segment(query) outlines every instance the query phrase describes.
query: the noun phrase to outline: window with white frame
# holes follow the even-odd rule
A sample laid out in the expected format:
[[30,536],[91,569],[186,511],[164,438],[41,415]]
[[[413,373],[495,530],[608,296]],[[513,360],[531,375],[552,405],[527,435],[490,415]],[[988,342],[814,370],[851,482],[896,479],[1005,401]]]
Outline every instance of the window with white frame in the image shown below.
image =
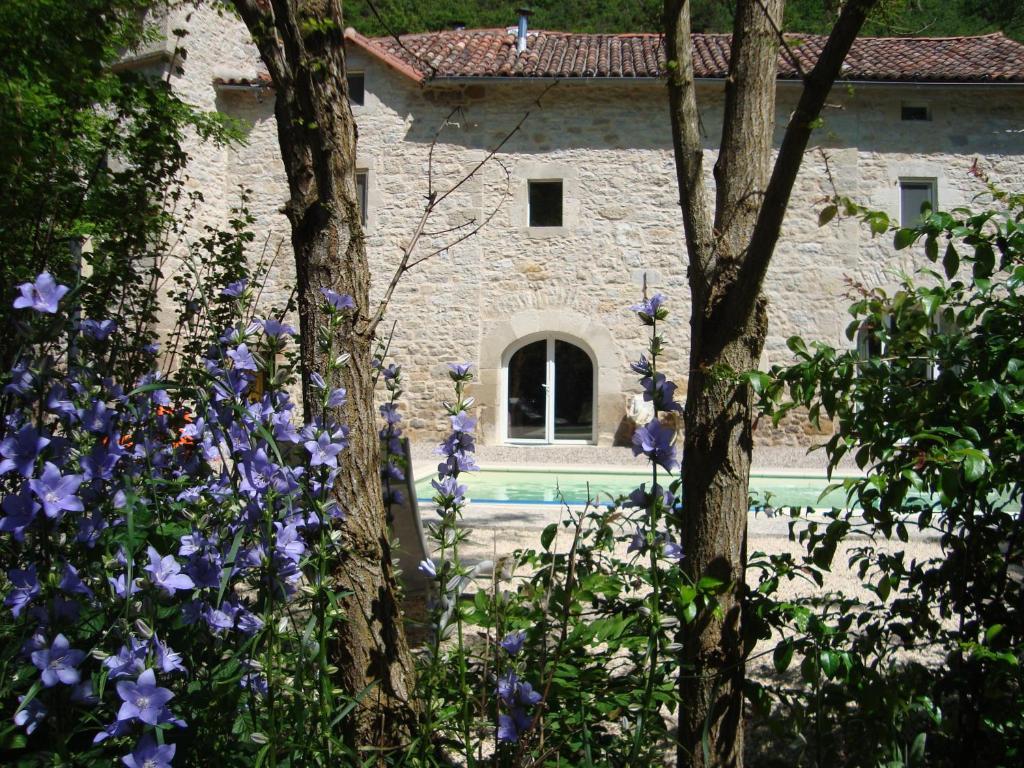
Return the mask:
[[530,227],[562,227],[564,222],[563,209],[563,180],[528,180],[528,223]]
[[901,178],[899,182],[900,202],[899,220],[902,227],[912,227],[920,223],[924,210],[935,210],[937,205],[936,180],[924,178]]

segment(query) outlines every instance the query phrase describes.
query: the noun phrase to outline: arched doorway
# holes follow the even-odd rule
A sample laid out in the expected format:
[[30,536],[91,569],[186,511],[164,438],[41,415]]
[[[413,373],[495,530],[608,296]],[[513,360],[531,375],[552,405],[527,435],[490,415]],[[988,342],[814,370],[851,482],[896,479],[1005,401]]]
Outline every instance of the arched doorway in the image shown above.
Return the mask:
[[549,334],[520,341],[506,353],[504,364],[505,393],[504,406],[505,438],[510,442],[545,443],[560,442],[589,443],[594,441],[594,415],[596,368],[589,352],[568,340]]

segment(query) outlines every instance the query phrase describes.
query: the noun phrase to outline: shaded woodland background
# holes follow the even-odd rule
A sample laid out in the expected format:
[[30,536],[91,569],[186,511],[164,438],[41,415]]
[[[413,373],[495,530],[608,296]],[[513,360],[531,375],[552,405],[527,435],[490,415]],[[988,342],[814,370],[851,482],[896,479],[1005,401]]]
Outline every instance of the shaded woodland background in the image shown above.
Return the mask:
[[[457,22],[469,27],[506,27],[516,24],[515,9],[521,5],[532,7],[531,27],[542,29],[588,32],[660,32],[662,0],[535,0],[525,3],[490,0],[347,0],[345,7],[348,23],[367,35],[429,31],[450,28]],[[889,0],[866,24],[863,35],[949,36],[981,34],[1000,30],[1017,40],[1024,40],[1024,0]],[[789,0],[785,6],[786,29],[814,33],[827,33],[838,14],[839,0]],[[703,32],[731,32],[733,3],[728,0],[692,0],[692,30]]]

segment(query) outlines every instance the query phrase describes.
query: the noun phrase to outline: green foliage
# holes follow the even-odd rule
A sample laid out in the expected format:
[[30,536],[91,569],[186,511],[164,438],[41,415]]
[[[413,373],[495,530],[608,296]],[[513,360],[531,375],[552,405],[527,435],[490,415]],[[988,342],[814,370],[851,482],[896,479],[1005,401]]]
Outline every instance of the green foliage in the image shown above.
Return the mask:
[[[923,35],[936,36],[978,34],[1000,30],[1017,39],[1024,37],[1024,2],[1017,0],[892,0],[882,4],[865,26],[864,33],[871,35]],[[347,22],[369,36],[446,29],[460,22],[471,28],[510,27],[516,24],[516,4],[497,4],[489,0],[441,0],[425,4],[409,0],[354,0],[345,4]],[[658,0],[627,0],[611,3],[600,0],[536,0],[528,4],[533,10],[529,27],[536,29],[612,33],[661,31],[662,1]],[[837,0],[788,0],[785,11],[786,30],[824,34],[829,32],[841,5]],[[731,32],[733,3],[728,0],[692,0],[691,5],[691,26],[697,32]]]
[[[992,190],[992,206],[984,211],[929,212],[918,227],[892,231],[896,248],[919,248],[928,259],[943,266],[900,278],[897,290],[862,289],[846,333],[857,349],[841,351],[822,343],[789,342],[799,362],[789,368],[775,368],[761,392],[763,409],[777,420],[794,408],[806,408],[813,422],[825,415],[839,426],[825,448],[832,469],[848,454],[866,474],[843,482],[851,506],[792,526],[808,552],[801,563],[757,554],[750,563],[761,571],[762,594],[772,595],[779,578],[805,574],[821,583],[821,570],[829,568],[840,543],[847,542],[850,567],[873,598],[863,602],[833,593],[789,605],[766,599],[753,603],[762,632],[773,626],[787,639],[774,656],[777,668],[784,669],[799,656],[803,687],[779,691],[758,690],[751,698],[763,707],[771,698],[784,716],[775,723],[817,743],[818,756],[842,753],[855,765],[1003,765],[1018,762],[1024,731],[1024,582],[1024,533],[1020,509],[1024,485],[1024,198]],[[941,555],[914,559],[903,545],[911,540],[932,539]],[[846,202],[840,205],[877,230],[881,217]]]
[[[191,208],[202,196],[185,191],[183,175],[188,158],[182,144],[188,134],[223,143],[233,136],[219,117],[193,109],[175,97],[162,72],[128,71],[113,66],[125,53],[153,40],[153,33],[143,22],[143,12],[154,4],[145,0],[10,0],[0,5],[0,147],[0,254],[0,284],[11,286],[30,280],[45,269],[77,290],[85,318],[116,318],[121,328],[134,331],[120,336],[140,346],[151,332],[157,315],[156,290],[171,249],[187,231]],[[137,375],[144,364],[137,351],[113,342],[108,358]],[[8,368],[18,351],[10,335],[0,341],[0,366]],[[9,301],[0,306],[0,323],[9,327],[12,319]],[[175,54],[179,62],[185,55],[180,46]]]

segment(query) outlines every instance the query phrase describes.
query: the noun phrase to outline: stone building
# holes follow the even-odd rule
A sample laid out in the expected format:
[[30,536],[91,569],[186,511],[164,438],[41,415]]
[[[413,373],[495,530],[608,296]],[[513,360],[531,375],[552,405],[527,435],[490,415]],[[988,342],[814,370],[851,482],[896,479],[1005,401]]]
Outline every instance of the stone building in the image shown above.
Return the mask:
[[[529,30],[523,38],[514,29],[455,30],[376,40],[346,31],[348,63],[359,135],[358,164],[369,253],[378,296],[414,230],[429,189],[445,192],[500,144],[494,159],[448,197],[427,226],[427,234],[413,259],[439,251],[403,277],[388,314],[396,323],[391,354],[407,373],[406,422],[413,437],[432,438],[444,428],[438,404],[450,394],[446,362],[471,361],[480,369],[475,395],[485,442],[612,441],[640,392],[627,366],[645,348],[645,333],[628,310],[646,285],[670,298],[665,370],[684,385],[689,330],[685,249],[674,169],[661,42],[658,35],[589,35]],[[847,346],[849,284],[886,284],[910,259],[854,220],[818,227],[818,212],[836,191],[905,221],[917,217],[923,200],[946,209],[968,203],[985,188],[970,171],[976,162],[995,182],[1018,190],[1024,169],[1024,46],[998,35],[932,39],[863,38],[855,43],[803,166],[765,289],[770,299],[770,327],[764,365],[787,359],[786,339],[794,334]],[[189,101],[241,120],[248,141],[220,151],[198,146],[189,182],[205,194],[205,221],[223,221],[242,184],[251,189],[259,243],[283,244],[263,294],[269,302],[284,303],[293,282],[288,223],[279,211],[287,193],[274,122],[272,88],[241,22],[202,7],[189,16],[167,20],[167,29],[186,28],[189,54],[173,84]],[[695,57],[709,177],[720,130],[729,37],[695,34]],[[798,68],[809,69],[824,39],[795,35],[779,61],[777,138],[799,94]],[[158,67],[171,49],[158,45],[135,62]],[[486,220],[478,234],[454,245],[450,242]],[[800,441],[801,434],[774,434],[770,439]]]

